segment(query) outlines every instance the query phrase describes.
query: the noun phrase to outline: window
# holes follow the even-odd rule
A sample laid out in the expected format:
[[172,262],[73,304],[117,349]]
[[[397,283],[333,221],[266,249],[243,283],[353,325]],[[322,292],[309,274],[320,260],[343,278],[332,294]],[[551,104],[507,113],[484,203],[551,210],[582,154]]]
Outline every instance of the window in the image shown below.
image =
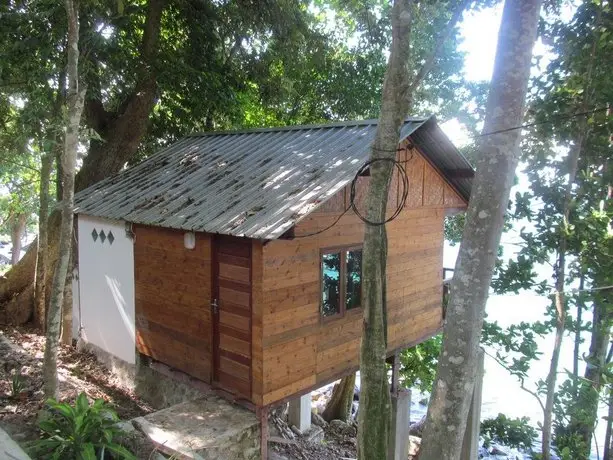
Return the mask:
[[321,316],[327,318],[341,316],[348,310],[361,307],[362,254],[362,248],[346,248],[335,250],[324,250],[321,255]]

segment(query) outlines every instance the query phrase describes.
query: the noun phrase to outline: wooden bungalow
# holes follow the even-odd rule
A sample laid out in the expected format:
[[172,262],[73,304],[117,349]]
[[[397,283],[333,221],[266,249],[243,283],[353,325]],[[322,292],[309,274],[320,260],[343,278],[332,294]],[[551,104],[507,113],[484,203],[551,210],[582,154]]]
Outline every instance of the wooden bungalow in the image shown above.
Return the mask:
[[[84,340],[131,364],[140,354],[231,393],[259,408],[301,395],[358,369],[362,317],[361,302],[361,249],[364,225],[349,206],[351,181],[366,162],[376,129],[376,120],[325,125],[196,134],[184,138],[138,164],[78,194],[77,199],[79,249],[78,323]],[[442,132],[434,119],[408,119],[403,125],[397,158],[408,176],[408,193],[404,202],[400,169],[395,170],[388,201],[390,212],[402,206],[399,216],[387,225],[389,242],[387,277],[389,355],[436,335],[442,324],[443,229],[445,216],[467,208],[473,169]],[[357,177],[355,203],[360,210],[369,176]]]

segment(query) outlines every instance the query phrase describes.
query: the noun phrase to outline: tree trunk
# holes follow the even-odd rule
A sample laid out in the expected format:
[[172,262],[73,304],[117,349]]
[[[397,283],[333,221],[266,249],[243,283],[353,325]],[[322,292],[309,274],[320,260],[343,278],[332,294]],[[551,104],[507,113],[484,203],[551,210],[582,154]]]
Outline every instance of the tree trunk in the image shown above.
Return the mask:
[[[577,447],[577,455],[588,458],[590,454],[593,433],[598,415],[598,406],[601,388],[601,380],[604,370],[610,331],[610,314],[607,308],[610,304],[608,291],[596,291],[593,300],[593,313],[590,346],[583,380],[578,381],[578,391],[570,415],[569,432],[581,438],[581,443]],[[602,33],[601,21],[605,2],[601,2],[595,16],[593,32],[593,40],[584,77],[584,85],[581,103],[579,110],[586,112],[591,105],[592,83],[592,77],[597,58],[598,48]],[[590,132],[587,117],[580,117],[578,124],[578,134],[571,152],[570,178],[567,186],[565,200],[565,224],[567,224],[571,206],[571,198],[572,187],[577,171],[577,165]],[[609,284],[610,276],[606,272],[600,275],[596,270],[594,286],[598,285],[598,279],[604,275],[605,280],[604,285]],[[583,275],[580,281],[580,289],[583,289]]]
[[496,60],[488,100],[483,133],[478,144],[479,156],[458,259],[456,264],[444,328],[443,346],[437,369],[437,377],[429,405],[427,420],[423,435],[420,460],[440,460],[457,459],[460,454],[472,394],[484,313],[510,191],[519,157],[520,126],[523,119],[525,100],[531,65],[532,50],[536,37],[541,2],[537,0],[507,0],[504,7],[497,48]]
[[579,436],[583,443],[583,451],[579,453],[588,459],[590,453],[593,433],[598,417],[598,405],[603,382],[602,377],[605,370],[606,353],[610,338],[610,323],[606,300],[597,295],[593,302],[593,312],[591,336],[589,353],[586,359],[586,367],[583,378],[578,385],[578,392],[573,409],[570,413],[571,417],[569,427],[570,432]]
[[27,214],[23,213],[13,213],[9,219],[12,245],[11,254],[11,263],[14,267],[19,262],[22,248],[22,240],[25,232],[27,219]]
[[[137,70],[138,80],[131,94],[126,94],[125,103],[115,112],[107,112],[100,101],[88,96],[85,108],[88,125],[97,131],[102,138],[102,142],[92,141],[89,151],[75,180],[75,190],[80,191],[117,172],[136,154],[139,145],[147,130],[149,116],[155,104],[157,89],[157,77],[154,64],[157,53],[157,47],[160,31],[162,14],[166,5],[166,0],[149,0],[141,47],[141,64]],[[26,257],[6,274],[4,278],[0,278],[0,305],[26,292],[26,288],[31,287],[35,280],[35,271],[36,251],[32,250],[32,256]],[[59,232],[59,213],[53,213],[48,226],[48,241],[49,245],[47,257],[48,278],[53,277],[53,268],[57,263],[58,241],[52,235]],[[57,173],[62,178],[62,168],[60,163]],[[60,182],[57,190],[62,192],[63,186]]]
[[606,421],[607,423],[606,428],[604,448],[603,456],[603,460],[613,460],[613,437],[612,433],[613,417],[613,386],[609,386],[608,409],[608,415]]
[[[385,285],[386,273],[387,241],[385,225],[366,224],[363,251],[363,325],[360,358],[361,386],[358,431],[358,459],[363,460],[384,460],[387,455],[391,414],[391,403],[386,365],[387,337]],[[412,0],[395,0],[392,12],[392,45],[383,87],[380,117],[370,159],[370,183],[366,198],[366,218],[371,222],[382,223],[386,217],[388,191],[393,164],[391,160],[395,160],[398,146],[401,125],[409,109],[409,78],[408,71],[410,34],[412,21],[411,12]]]
[[85,87],[80,87],[78,80],[78,59],[79,55],[78,42],[79,31],[78,8],[76,0],[65,0],[68,27],[67,50],[67,74],[68,78],[67,109],[68,118],[66,128],[62,161],[62,170],[63,200],[61,204],[61,214],[59,256],[53,279],[48,315],[46,341],[43,372],[44,378],[44,389],[46,398],[57,398],[57,361],[58,345],[60,334],[60,325],[65,283],[70,258],[72,238],[74,198],[74,182],[80,122],[85,96]]
[[74,256],[75,251],[72,250],[66,275],[62,308],[62,322],[61,327],[60,342],[66,345],[70,345],[72,342],[72,317],[73,295],[72,284],[73,278]]
[[92,140],[90,149],[76,178],[75,189],[79,191],[119,171],[135,154],[142,139],[147,131],[149,116],[154,106],[157,89],[157,75],[154,69],[154,62],[157,51],[163,11],[166,5],[166,0],[147,0],[147,18],[144,26],[141,53],[142,63],[137,70],[138,76],[137,85],[116,114],[105,111],[100,100],[89,100],[86,108],[87,122],[102,137],[103,141]]
[[355,383],[356,375],[354,373],[345,377],[334,387],[331,398],[327,404],[322,414],[322,418],[328,422],[335,419],[347,421],[351,418],[351,412],[355,388]]
[[573,389],[575,398],[577,397],[579,385],[579,362],[581,338],[582,316],[585,305],[583,290],[585,285],[585,275],[583,272],[580,277],[579,286],[579,295],[576,302],[577,315],[576,320],[577,325],[576,326],[574,341],[573,362]]
[[[572,198],[572,191],[578,168],[579,161],[585,140],[585,134],[587,126],[582,126],[572,148],[569,153],[568,164],[569,178],[565,188],[562,207],[562,221],[559,226],[559,240],[557,252],[557,260],[554,272],[555,284],[554,304],[556,317],[555,322],[555,329],[554,346],[550,363],[550,367],[546,381],[546,396],[542,434],[543,460],[551,460],[551,452],[552,421],[559,359],[565,328],[567,311],[566,298],[564,291],[566,283],[566,259],[569,233],[571,232],[569,220]],[[585,121],[581,121],[581,125],[586,125]]]
[[51,153],[47,153],[42,156],[41,168],[39,201],[37,259],[36,264],[34,320],[36,326],[44,333],[46,328],[46,284],[47,268],[48,226],[49,204],[49,187],[53,157]]

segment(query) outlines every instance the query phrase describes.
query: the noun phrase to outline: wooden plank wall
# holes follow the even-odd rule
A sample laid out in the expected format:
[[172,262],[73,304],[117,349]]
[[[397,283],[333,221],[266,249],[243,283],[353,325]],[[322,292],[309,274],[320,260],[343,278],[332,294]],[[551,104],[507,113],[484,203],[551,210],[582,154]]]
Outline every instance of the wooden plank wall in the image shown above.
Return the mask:
[[[253,399],[256,404],[270,404],[340,376],[357,367],[362,318],[362,309],[350,311],[342,318],[321,323],[319,310],[320,294],[320,249],[363,242],[363,223],[350,211],[334,226],[321,234],[301,239],[271,241],[264,245],[254,241],[254,283],[253,344],[262,343],[262,356],[254,354],[253,371]],[[408,200],[401,215],[388,226],[388,334],[390,351],[421,341],[434,333],[441,325],[443,222],[446,208],[466,207],[465,203],[430,164],[417,152],[401,151],[398,159],[405,162],[410,183]],[[331,224],[348,203],[349,191],[347,187],[295,227],[296,236],[312,233]],[[396,207],[400,194],[397,175],[391,185],[389,207]],[[358,206],[363,203],[364,190],[358,190]],[[262,260],[261,273],[255,273],[258,258]],[[364,183],[368,178],[359,178]]]
[[251,309],[251,240],[219,235],[213,239],[216,263],[217,291],[215,295],[219,304],[218,318],[214,320],[217,330],[215,335],[217,341],[214,353],[217,360],[215,364],[215,378],[221,387],[237,395],[251,399],[251,358],[252,352],[251,319],[252,314]]
[[191,250],[184,248],[184,232],[154,227],[135,226],[134,231],[136,236],[134,248],[135,266],[135,303],[137,350],[144,354],[206,382],[211,383],[212,329],[210,310],[211,288],[211,242],[208,234],[196,233],[196,247]]

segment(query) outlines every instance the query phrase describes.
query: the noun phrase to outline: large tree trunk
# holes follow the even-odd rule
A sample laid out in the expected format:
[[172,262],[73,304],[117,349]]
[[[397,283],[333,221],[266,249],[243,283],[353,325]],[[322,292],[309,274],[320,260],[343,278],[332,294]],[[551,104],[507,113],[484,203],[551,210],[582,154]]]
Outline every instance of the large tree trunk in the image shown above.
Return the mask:
[[12,246],[11,253],[11,264],[14,266],[19,262],[22,248],[22,240],[26,230],[27,214],[23,213],[13,213],[9,220]]
[[483,135],[478,144],[479,157],[461,245],[453,279],[444,328],[443,346],[437,369],[437,376],[429,406],[427,420],[423,435],[420,460],[440,460],[457,459],[460,454],[473,387],[484,313],[510,191],[519,157],[520,126],[523,119],[525,100],[531,65],[532,49],[535,41],[541,2],[537,0],[507,0],[504,7],[497,48],[496,60],[488,100]]
[[49,202],[49,188],[53,156],[49,153],[45,153],[42,158],[39,196],[38,231],[37,255],[35,278],[35,294],[34,323],[44,334],[46,327],[46,287],[47,265],[48,240]]
[[580,293],[576,301],[576,308],[577,312],[575,334],[574,339],[573,362],[573,377],[574,381],[573,386],[574,396],[577,397],[579,382],[579,362],[581,339],[581,331],[583,320],[583,311],[585,308],[584,294],[583,294],[585,283],[585,275],[583,272],[580,277],[579,286],[579,291]]
[[346,421],[350,419],[355,389],[356,374],[352,374],[341,379],[341,380],[333,389],[332,395],[325,408],[322,414],[322,418],[328,422],[334,419]]
[[97,131],[103,141],[92,140],[90,149],[76,178],[74,190],[79,191],[119,171],[135,154],[142,139],[147,131],[149,116],[155,104],[155,98],[157,91],[157,76],[154,67],[160,32],[162,15],[167,0],[149,0],[147,4],[147,17],[144,27],[141,48],[141,64],[137,70],[138,80],[134,89],[117,112],[109,112],[104,108],[101,95],[88,99],[85,109],[86,120],[89,126]]
[[[362,298],[364,315],[360,357],[360,371],[361,383],[358,431],[358,459],[363,460],[376,460],[386,458],[388,448],[391,408],[387,370],[385,361],[387,348],[386,293],[385,282],[386,274],[387,241],[385,225],[366,224],[363,251],[363,293]],[[366,198],[366,218],[371,222],[382,223],[386,217],[388,190],[393,164],[398,146],[401,125],[409,109],[409,78],[408,71],[410,34],[412,21],[411,12],[412,0],[395,0],[392,12],[392,45],[382,93],[381,113],[371,154],[370,177],[369,189]]]
[[68,118],[66,128],[64,143],[64,152],[62,158],[62,179],[63,193],[61,207],[61,214],[59,256],[54,275],[49,306],[43,371],[45,397],[50,398],[57,398],[57,363],[58,345],[60,334],[60,323],[66,277],[69,266],[71,250],[73,223],[74,193],[74,182],[80,122],[85,96],[85,87],[79,87],[78,76],[78,61],[79,53],[78,44],[79,30],[78,7],[75,0],[65,0],[68,27],[67,50],[67,74],[68,78],[67,109]]
[[[157,85],[155,66],[162,14],[166,5],[166,0],[149,0],[147,6],[147,16],[144,28],[141,49],[141,64],[137,70],[138,76],[137,84],[125,98],[125,102],[116,111],[110,112],[104,108],[101,96],[89,95],[84,108],[87,124],[98,132],[103,141],[92,141],[88,154],[84,159],[83,164],[75,179],[75,190],[79,191],[119,171],[136,153],[140,142],[146,134],[149,116],[155,104]],[[30,250],[28,254],[32,253],[31,257],[26,256],[0,280],[0,306],[20,295],[33,286],[35,280],[36,260],[36,251]],[[47,283],[49,284],[57,261],[58,245],[59,240],[53,236],[59,233],[59,213],[53,213],[48,226]],[[58,175],[62,176],[61,165],[58,165]],[[59,191],[64,187],[60,184]]]
[[609,385],[608,392],[609,390],[608,401],[608,414],[606,420],[606,427],[604,447],[603,460],[613,460],[613,385]]

